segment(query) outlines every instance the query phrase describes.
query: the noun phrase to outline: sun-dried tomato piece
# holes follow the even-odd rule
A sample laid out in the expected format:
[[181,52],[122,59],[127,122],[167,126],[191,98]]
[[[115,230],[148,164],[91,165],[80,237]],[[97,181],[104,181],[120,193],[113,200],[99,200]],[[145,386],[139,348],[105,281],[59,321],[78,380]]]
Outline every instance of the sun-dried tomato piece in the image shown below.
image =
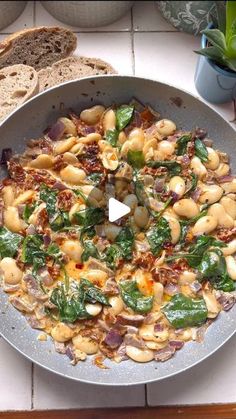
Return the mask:
[[58,206],[59,208],[65,211],[69,211],[75,202],[75,197],[72,191],[68,190],[64,190],[60,192],[59,193],[57,198]]

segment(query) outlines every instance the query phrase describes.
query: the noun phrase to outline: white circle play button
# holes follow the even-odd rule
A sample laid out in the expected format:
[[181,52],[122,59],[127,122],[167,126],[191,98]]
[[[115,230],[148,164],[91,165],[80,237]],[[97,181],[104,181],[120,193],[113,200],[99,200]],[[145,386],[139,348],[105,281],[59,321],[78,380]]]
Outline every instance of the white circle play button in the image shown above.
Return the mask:
[[114,222],[124,216],[130,213],[130,207],[113,198],[110,198],[108,203],[109,219],[110,222]]

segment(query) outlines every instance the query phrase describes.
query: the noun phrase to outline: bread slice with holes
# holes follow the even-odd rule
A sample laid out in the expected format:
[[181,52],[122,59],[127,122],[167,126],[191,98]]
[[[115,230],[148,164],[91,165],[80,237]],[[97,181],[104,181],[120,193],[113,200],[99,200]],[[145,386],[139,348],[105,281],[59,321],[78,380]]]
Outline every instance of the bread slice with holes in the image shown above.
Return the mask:
[[82,57],[71,56],[55,63],[50,67],[40,70],[38,74],[39,78],[39,90],[43,91],[51,87],[62,83],[68,81],[77,79],[88,76],[103,74],[112,74],[117,73],[112,66],[102,60],[94,58]]
[[19,64],[23,64],[31,66],[38,70],[49,66],[55,62],[69,56],[75,49],[77,45],[77,37],[73,32],[65,28],[57,27],[39,27],[29,29],[14,33],[3,40],[0,44],[0,69],[10,65]]
[[15,64],[17,65],[10,66],[0,70],[0,120],[3,119],[16,108],[23,103],[33,96],[38,93],[38,77],[37,73],[33,67],[28,66],[20,64]]

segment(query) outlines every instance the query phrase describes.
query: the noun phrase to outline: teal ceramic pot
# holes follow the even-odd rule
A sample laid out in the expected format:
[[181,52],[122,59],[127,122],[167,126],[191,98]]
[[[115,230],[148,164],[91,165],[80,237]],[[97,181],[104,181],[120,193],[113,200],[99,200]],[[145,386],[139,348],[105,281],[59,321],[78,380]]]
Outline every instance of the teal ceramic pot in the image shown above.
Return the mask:
[[216,18],[216,6],[215,1],[157,1],[157,6],[164,18],[179,30],[197,35],[203,30],[212,22],[212,18]]
[[[195,86],[199,94],[206,100],[212,103],[224,103],[229,102],[234,99],[236,99],[236,73],[232,71],[228,71],[220,67],[212,61],[207,58],[203,56],[199,55],[194,81],[195,81]],[[202,37],[201,47],[204,48],[207,46],[207,39],[204,34]]]

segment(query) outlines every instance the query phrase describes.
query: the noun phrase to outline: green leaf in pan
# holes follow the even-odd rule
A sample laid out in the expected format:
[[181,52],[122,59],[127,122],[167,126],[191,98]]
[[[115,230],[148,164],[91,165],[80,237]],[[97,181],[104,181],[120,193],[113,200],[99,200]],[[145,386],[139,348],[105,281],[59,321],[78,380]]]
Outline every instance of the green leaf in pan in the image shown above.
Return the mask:
[[208,161],[208,153],[207,149],[205,145],[201,140],[197,138],[195,141],[195,155],[204,163]]
[[185,154],[187,150],[187,145],[189,141],[191,141],[192,136],[190,135],[192,134],[185,134],[179,138],[178,139],[176,143],[177,147],[176,154],[180,156]]
[[23,239],[23,238],[20,234],[14,233],[13,233],[6,228],[4,227],[0,227],[0,256],[1,258],[8,257],[14,257],[16,254],[18,250],[19,246]]
[[147,237],[151,250],[154,255],[158,256],[162,249],[164,244],[169,241],[171,241],[171,234],[169,224],[168,222],[165,218],[161,217],[156,225],[151,228],[147,233]]
[[145,166],[145,161],[144,156],[142,151],[135,151],[129,150],[127,156],[127,160],[130,165],[135,169],[140,169]]
[[141,313],[145,313],[149,312],[152,308],[153,304],[153,296],[144,296],[139,290],[137,286],[137,284],[135,280],[126,280],[124,281],[120,281],[119,285],[120,285],[121,294],[122,298],[126,305],[136,312]]
[[114,129],[106,131],[105,139],[114,147],[116,147],[118,139],[119,131],[117,129]]
[[116,111],[116,125],[118,130],[120,131],[124,129],[129,123],[133,115],[134,110],[134,106],[124,106],[126,105],[119,107]]

